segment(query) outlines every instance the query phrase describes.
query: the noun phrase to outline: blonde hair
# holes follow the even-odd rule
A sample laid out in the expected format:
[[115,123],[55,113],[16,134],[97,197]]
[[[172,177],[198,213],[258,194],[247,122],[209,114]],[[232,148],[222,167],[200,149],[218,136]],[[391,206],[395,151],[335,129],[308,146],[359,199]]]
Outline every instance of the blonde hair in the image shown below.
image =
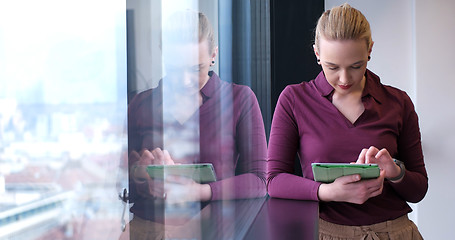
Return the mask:
[[199,42],[202,42],[203,40],[207,40],[209,45],[209,53],[210,55],[213,51],[215,47],[215,43],[214,32],[212,27],[207,17],[207,16],[200,12],[198,13],[199,25],[198,29],[199,37]]
[[209,49],[209,54],[212,54],[215,48],[215,43],[214,32],[212,27],[206,15],[201,12],[198,12],[190,10],[186,10],[184,11],[180,11],[175,13],[164,23],[162,35],[162,41],[167,44],[198,43],[207,40]]
[[367,51],[371,48],[372,42],[371,31],[369,23],[363,14],[358,10],[346,3],[344,4],[333,8],[324,12],[319,19],[315,31],[315,46],[319,51],[319,41],[321,37],[323,37],[328,40],[366,40]]

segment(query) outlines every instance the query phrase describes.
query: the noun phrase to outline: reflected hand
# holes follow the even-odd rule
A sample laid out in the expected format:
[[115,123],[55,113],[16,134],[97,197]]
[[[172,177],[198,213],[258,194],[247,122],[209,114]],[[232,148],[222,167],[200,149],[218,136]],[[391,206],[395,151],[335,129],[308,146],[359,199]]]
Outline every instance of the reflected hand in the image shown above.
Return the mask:
[[150,152],[149,150],[143,150],[143,155],[148,155],[146,156],[148,159],[150,156],[152,160],[150,164],[155,165],[174,165],[175,163],[174,161],[167,150],[161,150],[160,148],[156,148]]
[[147,149],[145,149],[141,150],[140,154],[134,151],[132,152],[140,156],[139,157],[139,161],[135,164],[140,165],[171,165],[175,164],[168,151],[166,150],[161,150],[160,148],[156,148],[151,151]]
[[381,170],[380,175],[377,179],[362,180],[358,174],[340,177],[336,179],[333,183],[327,184],[321,184],[318,192],[318,196],[321,201],[327,201],[348,202],[358,204],[362,204],[370,198],[380,195],[382,193],[385,171]]
[[155,150],[149,151],[148,149],[144,149],[139,153],[133,150],[130,154],[130,161],[134,159],[139,159],[132,165],[131,169],[130,174],[134,180],[141,181],[151,180],[151,179],[146,170],[147,165],[173,165],[175,164],[167,150],[162,150],[159,148],[153,149]]
[[392,178],[396,177],[400,174],[401,170],[399,166],[394,162],[389,152],[384,148],[380,150],[372,145],[369,149],[363,149],[359,155],[358,159],[355,163],[366,164],[378,164],[380,169],[385,171],[385,178]]
[[146,197],[155,199],[158,198],[165,198],[164,184],[163,180],[152,179],[146,170],[148,165],[171,165],[175,164],[170,155],[168,151],[157,148],[151,151],[147,149],[143,149],[140,153],[133,151],[129,154],[130,161],[137,161],[130,167],[130,175],[136,185],[139,194]]
[[212,195],[211,188],[209,184],[200,184],[189,178],[177,176],[167,176],[164,185],[164,190],[166,194],[166,203],[173,204],[178,204],[187,202],[200,201],[207,201],[211,199]]

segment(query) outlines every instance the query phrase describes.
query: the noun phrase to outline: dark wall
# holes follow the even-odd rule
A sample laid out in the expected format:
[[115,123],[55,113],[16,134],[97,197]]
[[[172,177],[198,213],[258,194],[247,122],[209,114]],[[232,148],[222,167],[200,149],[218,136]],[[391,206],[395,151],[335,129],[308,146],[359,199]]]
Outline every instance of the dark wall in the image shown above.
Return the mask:
[[318,19],[324,10],[324,0],[307,0],[303,1],[289,0],[271,0],[271,77],[271,105],[273,114],[280,92],[288,85],[307,81],[314,79],[321,70],[320,66],[317,64],[312,47],[314,40],[314,29]]

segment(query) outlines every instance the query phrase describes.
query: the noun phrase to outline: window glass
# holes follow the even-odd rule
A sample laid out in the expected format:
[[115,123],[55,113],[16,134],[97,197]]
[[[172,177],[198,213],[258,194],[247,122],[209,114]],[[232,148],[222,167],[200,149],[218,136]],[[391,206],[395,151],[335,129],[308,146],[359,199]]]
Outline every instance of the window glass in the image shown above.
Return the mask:
[[43,0],[39,1],[1,1],[0,6],[0,198],[0,238],[17,239],[116,239],[121,231],[122,202],[118,200],[118,189],[127,185],[126,173],[119,172],[119,165],[127,145],[126,130],[126,48],[125,5],[123,1],[102,0],[94,1],[82,0],[72,1]]
[[260,105],[256,95],[270,80],[261,71],[266,70],[269,52],[265,50],[264,55],[251,56],[259,51],[259,46],[267,47],[266,35],[260,36],[266,25],[267,7],[259,8],[260,4],[243,2],[239,4],[228,1],[127,1],[128,28],[128,134],[129,184],[132,219],[127,226],[131,238],[235,239],[243,237],[264,202],[266,194],[265,183],[266,135]]
[[[269,89],[268,1],[235,3],[230,1],[194,0],[166,1],[64,0],[25,1],[1,1],[0,9],[0,239],[125,239],[136,234],[160,234],[164,238],[238,239],[245,235],[265,199],[265,166],[266,140],[262,113],[268,109]],[[176,177],[173,170],[163,167],[171,161],[177,165],[209,172]],[[200,37],[200,17],[202,12],[208,26],[201,32],[212,32],[213,45],[206,36]],[[151,152],[159,147],[162,155],[153,155],[156,162],[143,161],[145,149]],[[137,161],[146,163],[137,167]]]

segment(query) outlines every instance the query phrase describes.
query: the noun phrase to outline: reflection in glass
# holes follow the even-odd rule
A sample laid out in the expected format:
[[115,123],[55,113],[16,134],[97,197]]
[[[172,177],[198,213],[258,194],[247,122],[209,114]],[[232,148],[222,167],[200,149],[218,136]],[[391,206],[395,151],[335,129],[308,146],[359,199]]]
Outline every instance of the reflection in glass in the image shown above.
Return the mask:
[[[131,211],[135,215],[128,227],[131,239],[170,238],[192,238],[199,239],[204,233],[204,212],[211,212],[211,202],[238,199],[264,197],[266,192],[265,179],[266,140],[263,121],[256,97],[249,87],[234,84],[221,80],[212,69],[215,64],[218,51],[215,43],[213,30],[205,15],[191,10],[178,11],[171,14],[163,21],[161,51],[165,75],[156,88],[147,90],[135,96],[129,104],[128,114],[128,138],[130,177],[130,200],[133,204]],[[150,177],[146,169],[148,165],[179,165],[198,163],[212,163],[218,180],[213,182],[198,182],[191,179],[167,174],[165,169],[163,173],[164,178]],[[234,210],[229,202],[222,202],[220,216]]]
[[44,0],[40,1],[1,1],[0,6],[0,221],[0,239],[115,239],[120,233],[121,203],[118,199],[116,187],[118,167],[121,153],[126,146],[126,136],[124,132],[126,116],[125,16],[125,5],[120,1],[103,0],[99,1],[63,1]]

